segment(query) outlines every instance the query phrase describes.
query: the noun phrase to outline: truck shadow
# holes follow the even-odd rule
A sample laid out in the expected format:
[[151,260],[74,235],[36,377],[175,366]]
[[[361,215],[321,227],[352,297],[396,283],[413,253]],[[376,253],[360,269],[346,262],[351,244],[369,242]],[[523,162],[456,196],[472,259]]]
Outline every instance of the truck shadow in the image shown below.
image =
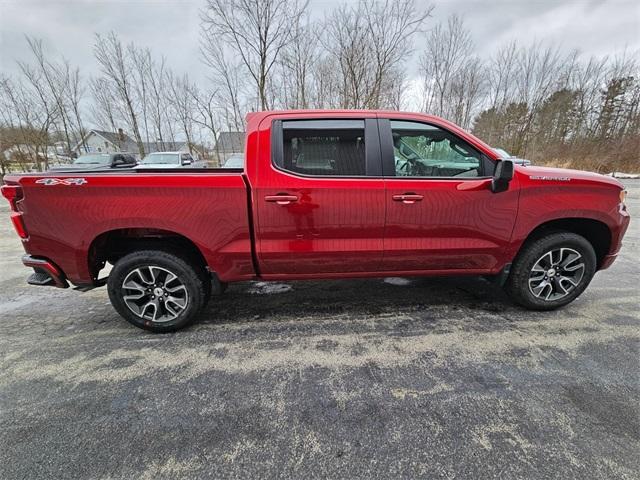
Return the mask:
[[523,311],[511,302],[501,288],[480,277],[431,277],[427,278],[404,278],[364,279],[282,282],[246,282],[230,285],[225,294],[213,296],[208,306],[202,313],[199,320],[199,324],[217,324],[240,323],[270,319],[343,316],[364,318],[377,315],[410,314],[432,310],[446,310],[451,312],[466,310],[471,312],[499,314],[508,311]]

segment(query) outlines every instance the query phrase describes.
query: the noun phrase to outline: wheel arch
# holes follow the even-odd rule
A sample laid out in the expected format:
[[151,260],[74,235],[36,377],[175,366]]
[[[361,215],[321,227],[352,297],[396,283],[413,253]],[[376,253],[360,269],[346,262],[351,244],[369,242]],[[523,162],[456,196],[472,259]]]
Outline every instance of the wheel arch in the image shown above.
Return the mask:
[[612,240],[612,236],[611,229],[602,221],[590,218],[585,218],[576,217],[572,218],[561,218],[547,221],[535,227],[527,236],[519,248],[518,253],[528,244],[550,233],[563,232],[575,233],[585,238],[592,246],[596,254],[597,264],[597,269],[599,269],[610,249]]
[[135,251],[147,249],[156,249],[176,253],[196,263],[205,269],[209,268],[204,254],[197,244],[187,237],[179,233],[169,230],[154,228],[120,228],[103,232],[95,237],[89,247],[87,256],[89,271],[93,278],[97,278],[99,272],[107,262],[114,264],[118,259]]

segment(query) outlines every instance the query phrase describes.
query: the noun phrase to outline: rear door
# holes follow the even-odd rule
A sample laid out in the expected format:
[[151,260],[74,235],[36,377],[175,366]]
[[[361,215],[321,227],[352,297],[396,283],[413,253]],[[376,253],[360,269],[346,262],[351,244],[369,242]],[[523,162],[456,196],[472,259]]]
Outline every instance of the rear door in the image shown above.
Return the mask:
[[390,271],[435,271],[456,270],[472,272],[488,272],[502,266],[515,221],[517,209],[517,187],[514,179],[507,192],[493,193],[490,188],[494,162],[459,136],[438,125],[414,121],[387,119],[379,119],[381,151],[386,185],[386,221],[383,269]]
[[253,188],[253,199],[257,220],[257,247],[262,275],[305,275],[375,271],[380,269],[382,260],[385,199],[381,166],[377,123],[374,114],[348,118],[297,118],[267,117],[260,129],[270,128],[271,136],[261,137],[259,148],[259,168],[256,173],[257,181]]

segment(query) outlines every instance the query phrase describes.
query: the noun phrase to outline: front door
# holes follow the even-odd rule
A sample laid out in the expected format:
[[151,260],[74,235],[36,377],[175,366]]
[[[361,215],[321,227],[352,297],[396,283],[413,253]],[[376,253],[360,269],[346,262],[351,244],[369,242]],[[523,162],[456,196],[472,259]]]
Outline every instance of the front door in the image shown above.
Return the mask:
[[[253,194],[254,206],[257,210],[258,254],[261,275],[307,275],[377,271],[381,268],[383,244],[385,198],[381,167],[377,123],[375,117],[370,118],[287,120],[265,119],[272,123],[272,134],[270,138],[271,164],[262,163]],[[263,153],[267,147],[261,143],[260,149]]]
[[389,271],[442,271],[457,270],[468,273],[492,272],[501,267],[506,258],[506,248],[509,243],[517,212],[517,186],[512,182],[508,191],[494,194],[490,189],[494,163],[485,155],[458,136],[439,126],[411,121],[381,119],[379,123],[386,185],[386,218],[383,269]]

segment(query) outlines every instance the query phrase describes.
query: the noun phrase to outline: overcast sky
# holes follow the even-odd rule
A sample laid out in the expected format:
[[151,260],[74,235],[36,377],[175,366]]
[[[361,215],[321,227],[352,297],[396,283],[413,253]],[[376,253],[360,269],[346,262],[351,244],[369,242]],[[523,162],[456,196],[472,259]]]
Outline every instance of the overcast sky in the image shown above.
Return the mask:
[[[15,60],[27,57],[25,34],[42,38],[50,51],[63,55],[76,65],[81,66],[84,74],[95,71],[96,65],[92,55],[93,33],[115,30],[124,41],[151,47],[157,55],[164,54],[177,72],[185,71],[200,79],[204,77],[204,68],[199,61],[198,45],[199,31],[199,10],[205,4],[203,0],[0,0],[0,70],[5,73],[15,72]],[[429,21],[432,25],[453,13],[462,14],[480,53],[487,56],[503,42],[516,38],[525,43],[535,40],[555,43],[565,50],[576,48],[587,54],[604,55],[619,52],[626,48],[632,51],[640,51],[640,0],[437,0],[433,2],[416,0],[417,5],[435,4],[434,16]],[[340,1],[336,0],[310,0],[312,18],[320,18]],[[421,38],[414,45],[419,51]]]

